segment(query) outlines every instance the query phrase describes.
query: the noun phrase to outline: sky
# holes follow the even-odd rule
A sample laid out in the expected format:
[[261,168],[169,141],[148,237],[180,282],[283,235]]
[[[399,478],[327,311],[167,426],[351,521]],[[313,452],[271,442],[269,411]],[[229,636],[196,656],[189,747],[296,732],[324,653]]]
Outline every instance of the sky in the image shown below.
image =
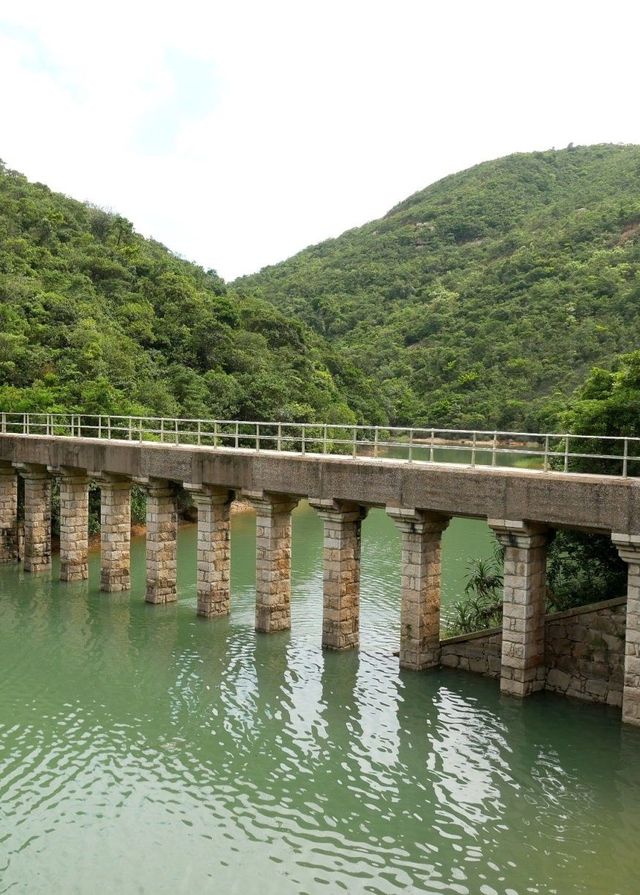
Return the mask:
[[56,190],[125,215],[139,231],[229,280],[277,262],[312,244],[379,217],[404,198],[443,176],[507,153],[600,142],[639,142],[637,51],[640,5],[636,0],[384,0],[236,0],[112,1],[100,4],[70,0],[0,0],[0,156],[8,166]]

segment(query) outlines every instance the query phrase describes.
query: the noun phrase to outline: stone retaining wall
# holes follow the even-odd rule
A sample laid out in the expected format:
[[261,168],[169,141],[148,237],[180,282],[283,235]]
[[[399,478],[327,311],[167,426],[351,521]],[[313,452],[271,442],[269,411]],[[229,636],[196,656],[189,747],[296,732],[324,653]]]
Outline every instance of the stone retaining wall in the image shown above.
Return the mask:
[[[545,662],[546,668],[545,689],[593,702],[601,702],[619,706],[622,700],[626,609],[626,597],[604,601],[549,615],[545,619]],[[449,638],[441,641],[441,665],[472,671],[496,678],[500,677],[502,641],[502,628],[493,628],[481,632]]]

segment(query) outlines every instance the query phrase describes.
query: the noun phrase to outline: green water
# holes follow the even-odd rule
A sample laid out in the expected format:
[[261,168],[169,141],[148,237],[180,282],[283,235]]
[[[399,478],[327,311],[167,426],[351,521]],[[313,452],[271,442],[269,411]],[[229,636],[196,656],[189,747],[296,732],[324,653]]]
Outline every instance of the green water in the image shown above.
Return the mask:
[[[309,893],[451,893],[457,895],[528,895],[532,893],[635,895],[640,889],[640,731],[621,727],[618,712],[543,694],[521,702],[500,697],[496,682],[458,672],[398,673],[399,540],[392,524],[379,512],[372,512],[363,526],[362,647],[359,653],[335,654],[321,652],[321,528],[317,517],[303,506],[294,519],[292,632],[256,636],[253,629],[254,519],[245,515],[233,518],[232,617],[210,622],[195,617],[195,529],[181,531],[179,557],[180,600],[176,606],[154,607],[144,605],[144,544],[135,541],[132,594],[107,596],[98,592],[98,556],[92,557],[90,582],[63,586],[47,576],[34,579],[15,566],[0,569],[0,892],[23,893]],[[489,531],[479,523],[456,520],[444,535],[445,601],[459,595],[467,556],[491,551]]]

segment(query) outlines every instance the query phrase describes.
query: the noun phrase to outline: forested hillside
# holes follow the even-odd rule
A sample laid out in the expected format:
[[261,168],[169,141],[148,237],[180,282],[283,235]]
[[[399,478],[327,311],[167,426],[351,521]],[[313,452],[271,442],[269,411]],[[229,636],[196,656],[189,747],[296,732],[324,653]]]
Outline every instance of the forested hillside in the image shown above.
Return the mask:
[[595,365],[610,366],[615,356],[640,346],[640,147],[606,145],[510,156],[448,177],[396,206],[382,219],[308,249],[285,262],[228,286],[214,273],[180,259],[158,243],[140,237],[126,219],[53,192],[0,165],[0,406],[6,409],[70,409],[74,411],[365,422],[515,428],[557,425],[568,399]]
[[218,276],[176,257],[160,244],[140,237],[126,219],[55,193],[0,165],[0,405],[3,410],[58,410],[245,418],[326,419],[337,422],[356,419],[342,395],[355,394],[354,406],[367,397],[369,387],[359,372],[333,355],[305,326],[261,299],[232,295]]
[[554,425],[557,412],[595,364],[609,365],[615,355],[640,345],[640,147],[602,145],[516,155],[484,164],[442,180],[396,206],[385,217],[306,250],[287,261],[235,282],[234,288],[244,295],[258,295],[310,325],[378,385],[378,399],[370,421],[513,428]]

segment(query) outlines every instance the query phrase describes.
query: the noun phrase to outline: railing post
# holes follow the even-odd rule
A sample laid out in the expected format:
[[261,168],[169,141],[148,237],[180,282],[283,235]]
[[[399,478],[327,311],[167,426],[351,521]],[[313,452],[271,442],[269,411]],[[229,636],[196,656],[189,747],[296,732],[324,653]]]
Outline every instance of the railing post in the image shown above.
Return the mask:
[[235,423],[235,448],[237,449],[239,446],[239,424],[237,420]]
[[377,425],[374,429],[374,457],[376,457],[377,459],[378,454],[378,450],[379,432],[378,427]]
[[497,456],[497,431],[494,431],[493,443],[492,448],[492,466],[496,466]]
[[434,462],[434,450],[435,430],[433,429],[432,428],[431,433],[430,447],[429,458],[430,462]]
[[472,469],[476,464],[476,447],[477,435],[476,431],[473,431],[472,436],[472,450],[471,463]]
[[102,417],[100,414],[98,417],[98,438],[101,439],[102,437]]
[[129,417],[128,424],[128,440],[132,441],[132,419],[133,418]]
[[198,420],[197,425],[197,443],[200,447],[201,443],[201,422],[202,421]]
[[160,418],[160,439],[161,443],[164,443],[164,418]]
[[214,419],[213,424],[213,446],[216,447],[218,446],[218,421]]
[[2,412],[2,433],[6,435],[6,412]]
[[277,432],[277,450],[280,451],[282,450],[282,426],[280,422],[278,423]]
[[108,440],[111,440],[112,436],[111,425],[111,418],[110,414],[107,418],[107,436]]
[[409,429],[409,442],[408,459],[409,463],[413,461],[413,441],[414,433],[413,429]]
[[255,426],[256,426],[255,432],[256,450],[258,453],[260,450],[260,426],[259,422],[256,422]]
[[355,459],[357,456],[357,430],[355,425],[352,430],[353,435],[352,436],[352,457]]
[[623,467],[623,471],[622,475],[626,478],[628,473],[628,438],[624,437],[624,442]]
[[25,421],[26,427],[26,432],[23,434],[29,435],[30,433],[30,414],[28,413],[27,412]]
[[544,452],[543,468],[545,472],[549,472],[549,445],[550,441],[548,433],[545,437]]
[[179,443],[179,428],[178,419],[176,418],[174,419],[175,439],[175,444],[178,445]]
[[302,438],[301,445],[301,453],[304,455],[306,452],[306,446],[305,435],[306,437],[305,425],[303,422],[301,425]]
[[568,472],[569,438],[568,433],[565,437],[565,444],[564,467],[564,473]]

